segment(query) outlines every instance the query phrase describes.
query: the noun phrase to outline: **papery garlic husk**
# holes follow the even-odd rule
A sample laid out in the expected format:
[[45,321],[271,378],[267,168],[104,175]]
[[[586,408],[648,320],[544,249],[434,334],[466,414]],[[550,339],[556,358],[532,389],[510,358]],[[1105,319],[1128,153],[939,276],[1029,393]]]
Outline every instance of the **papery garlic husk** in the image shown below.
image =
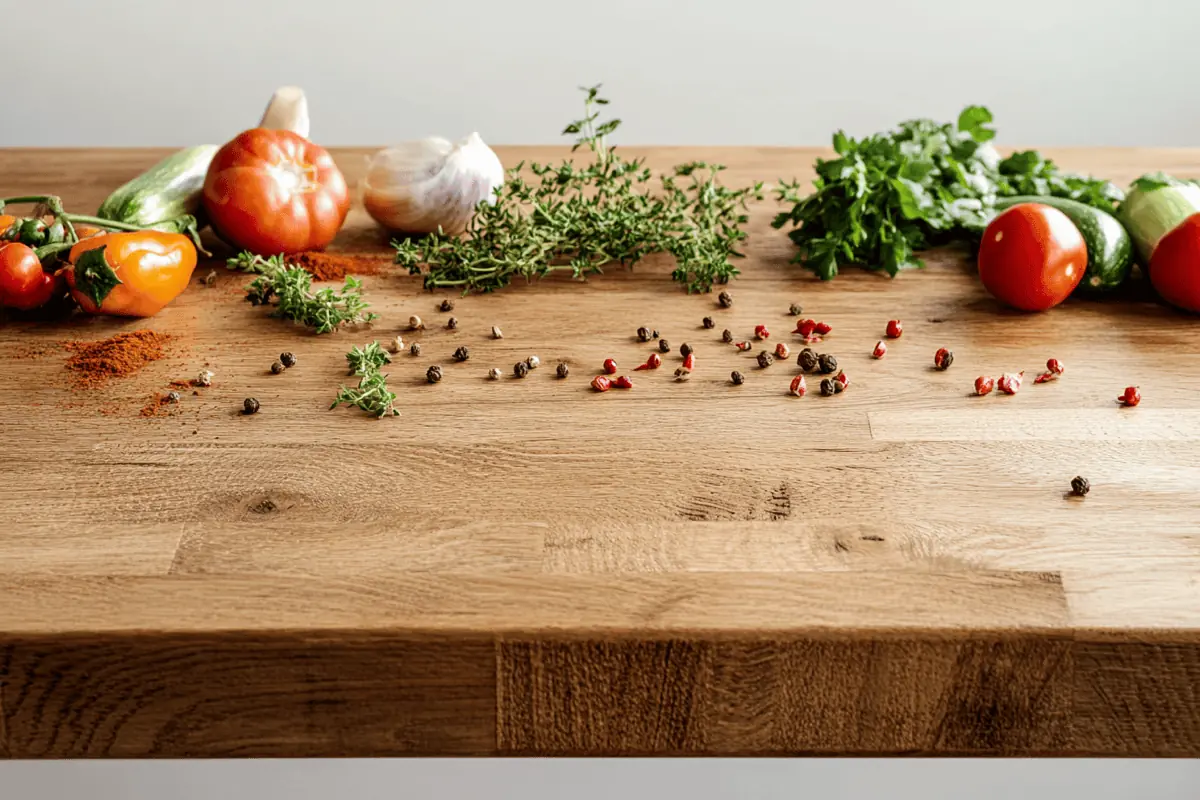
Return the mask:
[[309,137],[310,123],[306,95],[301,88],[293,86],[284,86],[276,90],[268,104],[258,127],[275,130],[289,130],[305,138]]
[[495,202],[494,190],[505,182],[504,168],[496,155],[475,132],[456,143],[437,137],[405,143],[381,150],[368,159],[366,174],[362,183],[362,196],[365,208],[375,221],[390,231],[408,233],[433,233],[440,229],[447,234],[460,234],[467,226],[481,201]]

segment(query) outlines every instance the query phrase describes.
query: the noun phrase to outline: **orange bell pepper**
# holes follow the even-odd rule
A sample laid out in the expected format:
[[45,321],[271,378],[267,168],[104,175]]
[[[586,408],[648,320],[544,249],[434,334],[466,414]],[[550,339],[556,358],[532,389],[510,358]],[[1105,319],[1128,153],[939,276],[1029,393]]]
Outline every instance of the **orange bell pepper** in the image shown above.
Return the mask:
[[197,262],[197,252],[191,240],[182,234],[146,230],[135,232],[107,233],[81,240],[71,248],[64,274],[72,295],[85,312],[138,317],[152,316],[181,294],[188,284]]
[[20,218],[10,215],[0,214],[0,240],[11,239],[15,239],[17,231],[13,230],[15,223],[19,222]]

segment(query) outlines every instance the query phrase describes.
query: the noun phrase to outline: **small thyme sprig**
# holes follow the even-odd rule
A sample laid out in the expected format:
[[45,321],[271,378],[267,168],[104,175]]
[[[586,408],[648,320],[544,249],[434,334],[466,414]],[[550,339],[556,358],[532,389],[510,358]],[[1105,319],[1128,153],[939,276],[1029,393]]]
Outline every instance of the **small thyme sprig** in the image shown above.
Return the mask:
[[418,240],[393,241],[397,263],[420,275],[424,266],[426,289],[447,287],[486,292],[507,286],[515,276],[533,280],[557,271],[569,271],[575,280],[601,273],[607,264],[630,267],[651,253],[668,252],[677,260],[673,276],[691,292],[710,291],[713,283],[724,283],[739,273],[729,260],[741,256],[736,247],[747,237],[741,226],[747,221],[746,206],[751,198],[762,198],[762,183],[735,191],[718,183],[722,165],[697,162],[680,165],[653,186],[653,174],[642,159],[624,160],[606,142],[622,122],[618,119],[601,120],[597,107],[608,103],[596,87],[586,88],[585,117],[568,124],[562,133],[577,136],[572,153],[585,146],[593,156],[591,163],[528,164],[533,180],[523,178],[524,161],[509,171],[492,204],[481,203],[464,236],[430,235]]
[[287,263],[282,254],[266,258],[246,252],[227,260],[228,268],[258,274],[257,278],[246,287],[247,299],[254,305],[269,304],[274,298],[276,306],[273,315],[315,328],[318,334],[330,333],[344,325],[369,322],[379,317],[373,313],[365,313],[369,305],[361,296],[361,281],[349,275],[340,291],[330,288],[312,291],[312,275],[302,268]]
[[352,373],[360,377],[358,385],[353,388],[342,385],[330,408],[331,410],[341,405],[355,407],[381,418],[385,416],[399,416],[400,412],[394,406],[397,395],[388,388],[387,376],[380,371],[383,365],[391,362],[390,357],[376,341],[360,347],[354,346],[345,356]]

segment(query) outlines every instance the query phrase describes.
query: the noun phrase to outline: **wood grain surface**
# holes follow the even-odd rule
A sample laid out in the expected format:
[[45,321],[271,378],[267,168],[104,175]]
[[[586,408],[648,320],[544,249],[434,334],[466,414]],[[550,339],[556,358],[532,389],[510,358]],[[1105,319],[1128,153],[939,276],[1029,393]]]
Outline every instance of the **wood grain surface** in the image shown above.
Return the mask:
[[[384,270],[363,280],[379,322],[319,338],[243,302],[244,277],[205,263],[186,294],[152,320],[0,317],[0,755],[14,758],[540,754],[773,754],[1200,755],[1200,328],[1196,319],[1159,305],[1140,279],[1118,299],[1076,300],[1038,316],[1006,311],[985,295],[962,252],[931,253],[928,269],[890,279],[852,269],[826,285],[789,263],[791,242],[768,226],[776,205],[757,204],[733,308],[677,290],[663,258],[577,284],[562,278],[457,300],[455,332],[418,280],[388,265],[387,240],[357,206],[333,249],[378,256]],[[161,151],[0,151],[0,196],[52,191],[83,212],[162,155]],[[759,322],[796,349],[789,303],[835,328],[820,349],[836,354],[853,385],[836,398],[787,396],[794,360],[764,369],[719,340],[723,327],[746,339]],[[168,357],[96,391],[72,388],[60,343],[142,328],[174,335]],[[403,416],[380,421],[329,406],[344,375],[348,347],[400,334],[423,343],[423,356],[399,355],[389,369]],[[656,168],[699,157],[729,163],[728,182],[810,176],[815,149],[640,150]],[[1200,151],[1066,150],[1049,153],[1064,166],[1125,182],[1150,169],[1200,176]],[[608,356],[630,371],[651,349],[633,336],[640,324],[697,349],[694,379],[675,383],[678,349],[627,392],[591,393],[587,384]],[[1067,364],[1062,380],[1008,397],[970,397],[976,375],[1039,370],[1051,355]],[[208,367],[217,378],[165,417],[138,416],[153,394]],[[888,318],[902,318],[906,331],[881,362],[868,357]],[[523,380],[485,378],[534,353],[545,365]],[[559,148],[503,148],[503,162],[560,157]],[[335,153],[351,182],[359,179],[365,150]],[[1136,383],[1146,398],[1138,409],[1119,409],[1115,396]],[[298,366],[273,376],[268,365],[285,349],[297,353]],[[1065,495],[1077,473],[1094,487],[1086,500]],[[931,369],[937,347],[955,351],[950,371]],[[255,417],[237,413],[248,395],[263,403]],[[417,335],[403,330],[411,313],[430,323]],[[447,372],[436,387],[422,377],[434,362]],[[449,355],[463,343],[473,355],[459,365]],[[557,361],[571,365],[568,380],[553,377]]]

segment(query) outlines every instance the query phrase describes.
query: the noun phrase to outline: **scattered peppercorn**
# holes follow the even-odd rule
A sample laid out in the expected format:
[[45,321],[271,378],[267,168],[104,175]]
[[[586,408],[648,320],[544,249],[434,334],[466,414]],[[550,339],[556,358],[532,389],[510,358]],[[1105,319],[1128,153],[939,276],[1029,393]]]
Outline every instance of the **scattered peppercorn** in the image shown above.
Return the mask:
[[733,371],[731,374],[731,381],[734,385],[739,386],[744,384],[745,380],[745,376],[741,372],[737,371]]
[[1076,476],[1071,481],[1071,486],[1072,494],[1082,497],[1087,495],[1090,491],[1090,483],[1087,479],[1080,476]]
[[271,364],[270,369],[271,374],[279,374],[283,372],[285,368],[281,361],[277,360]]
[[439,309],[442,312],[449,312],[454,310],[455,304],[453,300],[449,299],[443,299],[440,304]]
[[685,358],[693,353],[693,348],[686,342],[680,345],[680,352],[681,356]]
[[285,352],[280,354],[279,360],[285,368],[292,368],[297,362],[296,356],[291,352]]
[[181,396],[179,392],[173,390],[164,395],[164,403],[175,404],[180,402]]
[[1014,374],[1004,374],[998,380],[996,385],[999,390],[1009,395],[1015,395],[1020,389],[1022,384],[1024,372]]
[[718,302],[721,308],[730,308],[733,304],[733,296],[727,291],[722,291],[718,296]]
[[793,333],[798,334],[806,338],[813,335],[817,322],[811,319],[802,319],[797,322],[796,328]]
[[446,329],[453,330],[457,328],[458,324],[456,317],[450,317],[446,323]]
[[420,356],[422,350],[420,342],[413,342],[410,347],[410,354],[413,356]]
[[658,330],[653,330],[651,334],[651,338],[655,340],[657,340],[660,338],[660,334]]
[[934,358],[934,364],[936,369],[940,371],[945,371],[952,365],[954,358],[952,351],[945,348],[941,348],[936,351]]
[[831,325],[822,321],[815,323],[813,330],[815,334],[823,336],[829,334],[832,329]]
[[1138,387],[1131,386],[1126,388],[1123,394],[1118,398],[1118,402],[1127,407],[1133,407],[1138,405],[1141,400],[1141,395]]
[[243,413],[248,415],[257,413],[260,409],[260,404],[258,400],[252,397],[244,399],[243,408]]
[[992,392],[995,385],[995,380],[989,376],[981,376],[976,378],[974,385],[976,395],[981,396],[986,395]]
[[390,353],[400,353],[405,347],[405,345],[402,336],[397,335],[392,341],[389,346]]
[[845,387],[843,383],[835,379],[832,380],[834,390],[834,394],[838,394],[844,391]]
[[619,376],[614,380],[612,384],[614,388],[625,389],[629,389],[633,388],[633,382],[631,377],[627,376]]
[[674,373],[677,381],[685,381],[690,378],[691,370],[685,367],[678,367]]
[[754,333],[755,338],[759,340],[764,340],[770,337],[770,333],[766,325],[760,324],[755,326]]
[[426,378],[429,384],[434,384],[440,381],[443,376],[443,369],[438,365],[431,365],[426,372]]
[[647,327],[643,326],[638,328],[637,333],[637,337],[640,342],[647,342],[651,340],[651,331]]
[[502,374],[501,369],[493,367],[489,370],[488,375],[489,379],[494,380],[499,380]]
[[411,330],[420,330],[426,328],[420,317],[416,315],[411,315],[409,321],[409,326]]
[[886,325],[885,334],[887,338],[895,339],[901,337],[903,330],[902,323],[898,320],[893,319],[888,321]]
[[464,345],[457,348],[453,353],[453,357],[456,361],[461,362],[468,360],[470,356],[468,348]]
[[801,369],[807,372],[811,372],[817,369],[819,365],[819,361],[818,356],[815,351],[810,348],[804,348],[799,354],[797,362]]
[[839,371],[838,375],[835,375],[833,380],[838,384],[838,392],[848,388],[850,381],[843,371]]
[[732,332],[728,329],[724,329],[722,333],[722,341],[726,343],[733,343],[733,336]]
[[822,379],[820,386],[820,391],[823,396],[831,396],[837,393],[837,382],[831,379]]
[[774,356],[769,352],[764,350],[759,353],[757,357],[757,362],[760,368],[766,368],[770,366],[774,363]]
[[887,345],[883,340],[879,340],[874,347],[871,354],[874,359],[881,359],[887,352]]
[[750,342],[746,341],[743,342],[739,342],[735,344],[738,350],[744,352],[751,350],[753,346]]
[[775,353],[776,359],[785,360],[790,357],[790,349],[787,344],[783,342],[780,342],[776,344]]
[[569,375],[569,365],[565,362],[560,362],[556,368],[556,374],[558,378],[563,379],[567,378]]
[[523,361],[519,361],[514,366],[513,371],[515,378],[525,378],[529,371],[529,367],[527,362]]
[[502,339],[503,335],[501,329],[497,326],[492,326],[491,331],[491,335],[493,339]]
[[702,324],[705,329],[711,329],[715,328],[715,322],[711,316],[707,316],[702,319]]
[[540,358],[536,355],[530,355],[525,361],[526,364],[529,370],[537,369],[540,365]]
[[695,366],[695,354],[691,352],[684,357],[682,368],[689,371],[693,370]]
[[659,351],[662,353],[668,353],[671,351],[671,347],[669,343],[666,339],[659,339]]
[[591,382],[591,387],[598,392],[606,392],[611,388],[612,384],[611,380],[607,376],[600,375],[593,378]]
[[611,375],[616,374],[618,368],[615,360],[611,358],[608,358],[604,360],[602,367],[605,373]]
[[1061,361],[1055,358],[1051,358],[1046,362],[1047,370],[1057,375],[1061,375],[1065,370],[1065,368]]
[[831,374],[837,371],[838,367],[838,363],[836,357],[831,354],[819,354],[817,358],[819,371],[824,374]]
[[207,387],[211,386],[213,380],[214,374],[211,370],[202,370],[193,381],[196,386]]
[[791,382],[789,388],[789,393],[794,396],[800,397],[805,395],[807,390],[806,381],[804,375],[801,374],[794,377]]
[[802,314],[803,310],[800,304],[796,303],[791,303],[789,310],[790,315],[794,316],[798,316]]
[[647,370],[651,370],[659,368],[662,362],[661,358],[658,353],[651,352],[649,355],[645,363],[635,368],[635,371]]

